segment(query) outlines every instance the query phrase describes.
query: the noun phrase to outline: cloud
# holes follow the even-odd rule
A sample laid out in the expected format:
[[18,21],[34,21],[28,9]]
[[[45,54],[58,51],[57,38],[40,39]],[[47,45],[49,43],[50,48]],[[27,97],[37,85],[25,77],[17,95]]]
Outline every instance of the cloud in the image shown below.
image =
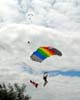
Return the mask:
[[[79,43],[80,39],[79,38],[79,34],[74,32],[72,35],[70,33],[66,33],[60,32],[57,30],[53,30],[49,28],[48,29],[44,27],[35,25],[14,24],[6,24],[6,26],[2,27],[0,31],[0,56],[1,54],[0,59],[1,69],[3,70],[1,74],[1,82],[5,81],[6,82],[18,82],[22,83],[23,82],[27,84],[28,86],[29,93],[32,95],[33,99],[34,100],[36,100],[39,96],[41,97],[40,100],[48,99],[47,98],[47,97],[50,98],[53,100],[52,98],[54,97],[57,100],[60,98],[62,100],[64,100],[64,98],[70,99],[77,98],[80,96],[77,94],[79,91],[79,79],[77,76],[79,75],[79,72],[75,70],[79,70],[80,61],[79,60],[79,48],[80,50]],[[43,46],[41,45],[50,45],[55,47],[62,51],[63,55],[62,57],[56,57],[58,56],[48,58],[42,63],[33,62],[30,58],[30,56],[34,50],[35,51],[39,46]],[[47,86],[47,90],[46,88],[43,88],[42,71],[48,71],[50,75],[52,75],[56,74],[56,76],[52,78],[52,77],[49,78],[49,82]],[[37,90],[34,89],[32,85],[30,85],[29,80],[31,79],[38,82],[39,82],[39,89]],[[25,68],[23,69],[29,73],[23,72],[25,71],[20,70],[20,68]],[[76,90],[74,92],[69,89],[72,88]],[[52,87],[55,87],[55,83],[57,87],[52,89]],[[27,43],[27,41],[30,41],[30,44]],[[9,70],[8,71],[4,69],[8,69],[9,67]],[[66,82],[69,82],[67,86]],[[76,86],[74,86],[74,83],[76,83]],[[76,77],[73,78],[72,76],[76,76]],[[54,72],[49,72],[52,70]],[[30,65],[29,66],[29,67],[26,66]],[[75,93],[76,95],[76,96],[74,95]],[[46,97],[46,96],[47,95],[49,96]],[[75,71],[70,71],[73,70]],[[65,77],[68,76],[70,77]],[[66,96],[67,93],[67,98]],[[36,78],[35,76],[36,74]],[[70,82],[71,80],[71,84]],[[67,87],[67,91],[66,89]],[[54,92],[54,96],[53,94]],[[42,38],[43,37],[45,38]],[[34,74],[31,74],[32,73]],[[78,75],[77,74],[78,72]],[[36,96],[37,94],[37,97]],[[57,95],[59,96],[56,96]]]
[[[0,54],[0,82],[6,82],[6,83],[10,82],[14,83],[15,82],[23,83],[24,82],[27,86],[29,93],[32,97],[32,100],[62,100],[79,100],[80,98],[80,78],[80,51],[80,21],[80,16],[79,11],[80,7],[80,1],[78,0],[52,0],[54,1],[48,0],[4,0],[0,2]],[[46,45],[54,47],[62,51],[63,55],[62,57],[55,56],[50,57],[41,63],[39,63],[35,62],[30,59],[30,56],[34,50],[35,51],[39,46],[43,46]],[[48,81],[49,81],[46,87],[44,89],[43,85],[43,81],[42,76],[44,72],[44,71],[48,71],[50,77],[48,77]],[[40,88],[36,89],[29,83],[30,78],[31,79],[39,83],[39,87]],[[30,44],[26,43],[30,40]],[[31,16],[29,15],[32,14]]]
[[[16,59],[17,59],[16,62],[24,62],[37,69],[40,68],[45,68],[42,66],[46,66],[46,69],[57,69],[61,68],[72,69],[70,68],[75,69],[77,69],[80,64],[79,60],[78,60],[80,56],[78,55],[80,55],[79,50],[80,48],[79,43],[79,39],[80,41],[78,33],[76,35],[75,31],[71,36],[70,33],[63,34],[62,32],[54,31],[50,29],[48,31],[47,28],[43,27],[33,26],[35,25],[29,25],[17,24],[11,25],[11,24],[7,26],[5,27],[7,28],[2,28],[0,33],[1,35],[0,34],[1,46],[2,44],[1,49],[2,47],[3,46],[5,50],[1,52],[5,53],[4,52],[7,54],[5,55],[9,55],[8,57],[9,57],[9,60]],[[58,49],[62,52],[63,56],[61,57],[55,56],[50,57],[44,61],[44,62],[40,64],[41,63],[33,62],[30,58],[30,56],[34,50],[35,51],[39,46],[43,46],[45,45],[49,45]],[[27,40],[28,41],[32,42],[29,44],[27,44]],[[13,55],[14,56],[10,56],[11,55]],[[7,59],[6,56],[5,59]],[[41,67],[36,67],[39,66]],[[5,33],[6,31],[6,35]],[[42,38],[43,37],[45,38]],[[75,67],[76,66],[78,67]]]
[[42,74],[43,75],[46,71],[48,75],[48,77],[60,76],[61,74],[61,76],[74,77],[80,77],[80,71],[76,70],[45,70],[47,69],[43,70],[38,70],[32,69],[29,65],[25,64],[21,65],[21,71],[27,73],[28,73],[32,75],[41,75]]
[[[60,2],[61,1],[55,0],[52,1],[48,0],[43,0],[45,1],[41,0],[40,1],[34,0],[26,0],[28,1],[24,0],[3,0],[0,4],[1,5],[0,8],[0,22],[11,23],[18,23],[33,24],[47,27],[54,28],[55,28],[61,31],[61,30],[68,31],[68,30],[74,32],[74,31],[76,32],[80,32],[79,25],[80,27],[80,25],[79,21],[80,22],[79,16],[80,16],[79,12],[80,6],[79,8],[80,2],[77,0],[78,1],[73,0],[75,1],[65,1],[64,3],[64,0]],[[29,16],[28,14],[32,14],[34,16]],[[68,5],[68,9],[67,7]]]

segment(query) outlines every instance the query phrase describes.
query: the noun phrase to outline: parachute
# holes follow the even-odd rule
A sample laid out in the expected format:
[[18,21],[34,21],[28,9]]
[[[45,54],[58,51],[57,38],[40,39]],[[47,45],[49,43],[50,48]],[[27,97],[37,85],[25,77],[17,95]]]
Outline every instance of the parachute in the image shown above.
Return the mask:
[[62,53],[58,50],[55,48],[51,47],[47,47],[43,46],[45,47],[40,47],[35,51],[34,51],[30,57],[33,61],[40,62],[40,63],[46,59],[48,57],[55,55],[62,56]]

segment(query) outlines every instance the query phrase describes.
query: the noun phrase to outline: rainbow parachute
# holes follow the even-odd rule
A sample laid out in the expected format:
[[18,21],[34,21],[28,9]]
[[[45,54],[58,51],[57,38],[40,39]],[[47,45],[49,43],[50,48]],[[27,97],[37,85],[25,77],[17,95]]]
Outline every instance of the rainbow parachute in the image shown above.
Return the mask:
[[33,61],[41,62],[47,58],[48,57],[55,55],[62,56],[62,53],[58,50],[56,48],[50,47],[39,47],[36,51],[35,50],[31,56],[30,56]]

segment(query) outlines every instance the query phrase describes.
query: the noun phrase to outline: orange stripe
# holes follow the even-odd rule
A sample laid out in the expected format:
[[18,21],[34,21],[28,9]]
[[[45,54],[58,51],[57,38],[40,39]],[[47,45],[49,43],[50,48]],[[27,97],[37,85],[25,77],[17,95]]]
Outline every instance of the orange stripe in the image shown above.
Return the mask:
[[55,51],[50,49],[48,48],[50,47],[42,47],[45,49],[49,51],[52,55],[55,54]]
[[55,55],[55,51],[54,53],[53,51],[48,49],[49,48],[45,48],[41,47],[40,49],[41,49],[50,56],[53,55]]
[[48,49],[44,49],[47,51],[52,55],[56,54],[55,53],[54,51]]

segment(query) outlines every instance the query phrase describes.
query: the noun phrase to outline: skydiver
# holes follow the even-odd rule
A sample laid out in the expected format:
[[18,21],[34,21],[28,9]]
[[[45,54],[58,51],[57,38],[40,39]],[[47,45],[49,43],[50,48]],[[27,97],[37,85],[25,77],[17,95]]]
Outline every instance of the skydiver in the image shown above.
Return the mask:
[[29,44],[30,44],[30,41],[26,42]]
[[37,88],[39,84],[31,80],[30,79],[30,83],[32,83],[35,87],[36,88]]
[[48,75],[46,71],[43,76],[44,83],[43,86],[45,87],[46,86],[48,82],[47,79]]

